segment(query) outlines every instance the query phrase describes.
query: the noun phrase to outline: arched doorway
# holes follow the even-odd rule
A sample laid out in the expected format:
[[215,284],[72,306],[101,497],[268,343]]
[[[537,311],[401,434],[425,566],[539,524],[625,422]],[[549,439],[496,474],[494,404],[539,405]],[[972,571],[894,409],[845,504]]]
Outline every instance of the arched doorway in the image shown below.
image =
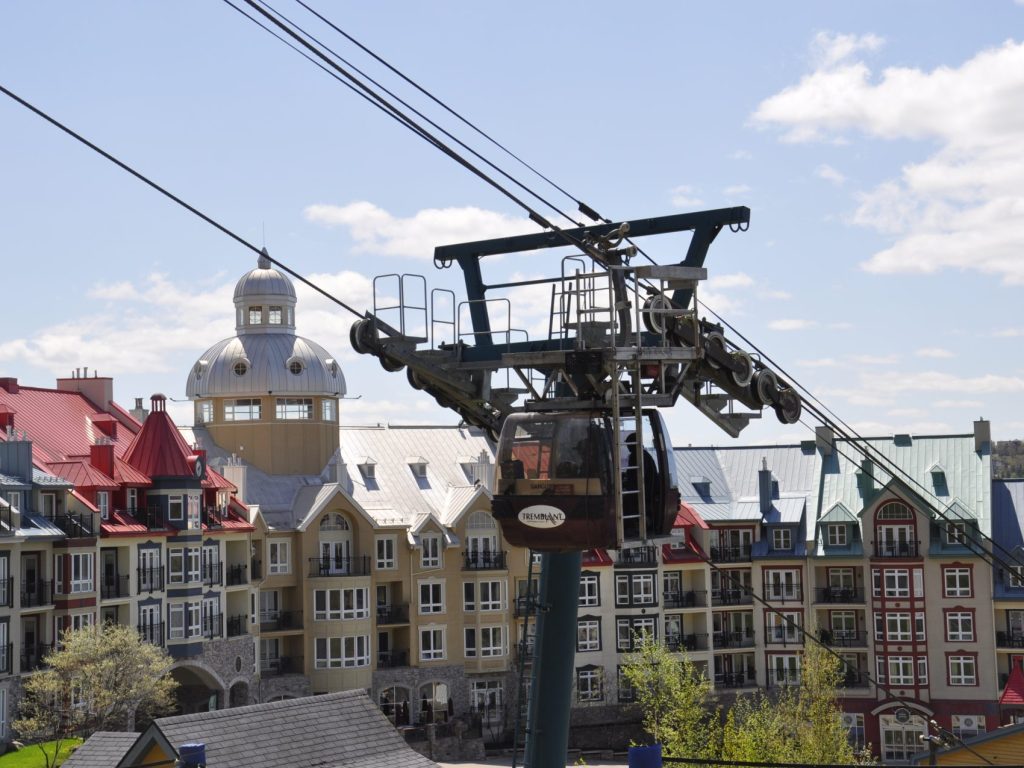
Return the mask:
[[448,684],[441,682],[431,682],[420,686],[419,724],[434,723],[444,723],[453,715],[451,698]]
[[182,714],[211,711],[222,708],[224,704],[224,689],[213,674],[199,667],[189,665],[172,668],[171,675],[179,684],[176,696],[178,711]]
[[233,684],[229,690],[229,707],[238,707],[250,704],[250,691],[248,683],[244,681],[238,681]]
[[353,535],[352,528],[345,516],[339,513],[328,513],[322,518],[319,528],[320,560],[320,573],[345,575],[351,571],[353,551],[352,543]]

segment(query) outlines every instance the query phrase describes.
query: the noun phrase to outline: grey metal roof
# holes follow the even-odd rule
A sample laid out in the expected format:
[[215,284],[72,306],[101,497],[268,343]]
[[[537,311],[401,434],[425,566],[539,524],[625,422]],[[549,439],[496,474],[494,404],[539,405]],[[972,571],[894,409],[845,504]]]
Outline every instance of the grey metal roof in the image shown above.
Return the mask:
[[257,267],[243,275],[236,284],[233,297],[235,301],[249,297],[279,296],[289,298],[294,302],[296,295],[292,282],[289,278],[274,267],[268,258],[260,255],[257,262]]
[[61,477],[44,472],[34,467],[33,472],[32,482],[37,485],[45,486],[69,488],[73,488],[73,484]]
[[[189,398],[258,395],[305,395],[310,394],[343,396],[347,390],[344,376],[334,357],[317,343],[290,333],[248,333],[221,340],[203,353],[189,374],[186,385],[186,393]],[[247,369],[245,375],[237,375],[234,370],[237,363],[246,363]],[[302,365],[301,373],[291,373],[289,365],[296,360]]]
[[92,734],[84,743],[79,746],[67,760],[61,764],[66,768],[111,768],[118,764],[138,738],[139,734],[134,732],[104,732],[100,731]]
[[22,488],[30,487],[30,483],[28,483],[23,479],[19,477],[0,473],[0,485],[7,486],[16,486]]
[[378,768],[438,768],[437,764],[414,751],[362,689],[229,709],[157,719],[139,739],[145,739],[155,728],[174,748],[186,743],[203,743],[206,747],[207,764],[219,768]]

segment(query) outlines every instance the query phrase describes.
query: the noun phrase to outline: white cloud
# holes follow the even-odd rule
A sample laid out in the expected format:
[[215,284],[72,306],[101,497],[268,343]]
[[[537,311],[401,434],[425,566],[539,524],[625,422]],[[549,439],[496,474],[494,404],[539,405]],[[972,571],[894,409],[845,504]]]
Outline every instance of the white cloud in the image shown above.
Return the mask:
[[862,384],[877,392],[891,393],[924,392],[947,392],[969,394],[1015,394],[1024,393],[1024,378],[991,374],[974,377],[961,377],[951,374],[932,371],[922,372],[887,372],[875,373],[869,377],[862,377]]
[[1000,338],[1014,338],[1024,336],[1024,328],[1008,328],[1002,329],[993,332],[993,336]]
[[730,159],[737,160],[747,160],[752,159],[752,154],[748,150],[742,149],[738,149],[733,152],[729,157]]
[[676,207],[683,208],[693,208],[702,206],[704,204],[703,200],[698,197],[695,189],[688,185],[681,185],[671,189],[671,204]]
[[840,140],[855,132],[877,139],[928,140],[930,156],[902,168],[899,174],[860,196],[853,223],[895,236],[892,244],[871,256],[861,267],[878,274],[913,273],[926,274],[948,269],[971,270],[999,277],[1006,284],[1024,284],[1024,142],[1024,115],[1019,106],[1024,97],[1024,44],[1012,41],[979,52],[962,64],[928,69],[889,66],[877,74],[857,54],[877,49],[882,41],[872,36],[817,36],[813,45],[817,66],[799,82],[763,100],[752,117],[757,124],[781,128],[783,141]]
[[537,232],[537,227],[527,220],[473,207],[434,209],[424,209],[407,218],[400,218],[369,202],[358,201],[344,206],[325,204],[310,205],[304,211],[306,220],[332,227],[339,226],[347,228],[354,243],[354,250],[359,252],[424,259],[432,258],[435,246]]
[[713,289],[724,289],[742,287],[749,287],[754,284],[754,280],[748,275],[744,273],[732,273],[734,274],[718,275],[710,277],[704,284]]
[[813,320],[801,319],[781,319],[772,321],[768,323],[768,328],[777,331],[794,331],[805,330],[816,326],[817,322]]
[[759,295],[763,298],[777,300],[788,300],[792,298],[792,294],[787,291],[775,289],[763,290]]
[[889,366],[898,362],[898,358],[895,354],[885,355],[856,355],[851,358],[852,363],[856,365],[884,365]]
[[917,408],[896,408],[888,411],[886,415],[898,418],[920,418],[928,414],[927,412]]
[[841,321],[839,322],[835,322],[828,324],[828,328],[832,330],[851,330],[855,327],[853,323],[846,321]]
[[915,351],[916,356],[925,358],[942,359],[954,358],[954,354],[950,351],[942,348],[934,347],[929,347],[927,348],[922,348]]
[[840,364],[833,358],[819,358],[821,359],[809,360],[798,360],[796,365],[806,368],[831,368],[836,367]]
[[820,164],[815,171],[815,175],[820,178],[836,185],[841,185],[845,183],[846,179],[845,175],[833,167],[827,164]]
[[933,407],[945,409],[979,409],[984,407],[984,403],[978,400],[960,399],[944,399],[932,402]]
[[737,197],[749,194],[752,190],[751,186],[744,184],[739,184],[735,185],[729,186],[723,190],[723,194],[728,197]]

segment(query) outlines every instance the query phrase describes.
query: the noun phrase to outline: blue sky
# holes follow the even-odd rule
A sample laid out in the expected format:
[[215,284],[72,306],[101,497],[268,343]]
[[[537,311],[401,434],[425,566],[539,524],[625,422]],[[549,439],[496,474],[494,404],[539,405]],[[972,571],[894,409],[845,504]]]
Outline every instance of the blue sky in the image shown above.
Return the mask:
[[[966,432],[979,415],[991,419],[998,440],[1024,436],[1021,296],[1024,274],[1024,3],[990,0],[983,3],[607,3],[316,3],[317,7],[570,191],[611,218],[624,219],[740,204],[753,210],[749,232],[723,234],[709,252],[704,299],[856,428],[868,434]],[[0,81],[279,258],[359,307],[369,306],[371,276],[391,272],[423,273],[431,287],[457,285],[458,274],[436,271],[428,258],[435,244],[536,229],[513,205],[221,3],[38,2],[0,5]],[[183,399],[186,373],[205,348],[232,332],[230,288],[254,260],[247,251],[3,97],[0,101],[0,258],[5,307],[0,346],[0,373],[43,386],[81,365],[113,377],[120,402],[159,391]],[[454,417],[347,346],[350,316],[300,291],[299,332],[322,343],[342,361],[352,397],[340,410],[348,423],[450,423]],[[668,417],[676,444],[730,443],[730,439],[682,402]],[[288,1],[274,3],[375,76],[387,74]],[[804,427],[782,428],[769,413],[739,438],[745,442],[803,439]],[[558,264],[532,258],[499,262],[496,274],[552,274]],[[674,240],[653,250],[658,260],[679,260],[684,244]],[[526,324],[538,322],[535,302],[516,309]],[[539,189],[543,183],[510,164],[507,168]],[[180,403],[173,412],[184,421],[191,409]]]

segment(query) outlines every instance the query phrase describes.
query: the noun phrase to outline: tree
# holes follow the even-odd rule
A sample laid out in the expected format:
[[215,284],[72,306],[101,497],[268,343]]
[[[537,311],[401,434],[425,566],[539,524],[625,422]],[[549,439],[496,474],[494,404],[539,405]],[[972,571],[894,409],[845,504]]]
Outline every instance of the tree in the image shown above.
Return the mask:
[[713,698],[711,681],[693,663],[685,652],[678,656],[669,651],[665,645],[644,634],[637,637],[637,650],[626,657],[623,674],[635,692],[636,699],[643,712],[643,725],[657,743],[662,743],[665,754],[690,757],[716,758],[720,751],[720,714]]
[[[143,641],[136,631],[125,625],[107,623],[100,628],[92,627],[62,633],[59,649],[48,654],[44,661],[47,666],[26,678],[19,719],[14,721],[13,727],[23,739],[30,741],[56,741],[59,752],[60,742],[72,735],[87,735],[99,730],[133,730],[136,718],[157,716],[173,708],[177,682],[168,674],[173,661],[164,649]],[[45,768],[52,768],[51,758],[44,752]]]

